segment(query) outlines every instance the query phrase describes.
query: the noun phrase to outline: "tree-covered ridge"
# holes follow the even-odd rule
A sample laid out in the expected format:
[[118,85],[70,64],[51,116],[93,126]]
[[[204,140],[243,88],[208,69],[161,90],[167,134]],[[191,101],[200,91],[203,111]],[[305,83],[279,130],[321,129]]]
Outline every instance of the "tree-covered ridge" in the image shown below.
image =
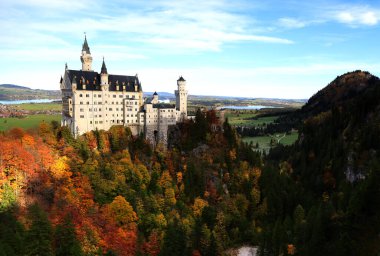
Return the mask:
[[[355,86],[354,81],[359,82],[360,92],[347,98],[341,97],[335,102],[336,97],[329,103],[332,107],[304,119],[301,127],[299,140],[294,146],[286,148],[278,147],[269,154],[263,171],[261,188],[264,196],[268,196],[268,216],[266,233],[263,237],[261,249],[263,255],[276,255],[287,251],[290,243],[299,255],[377,255],[380,251],[380,240],[378,235],[380,228],[380,188],[377,184],[380,180],[380,125],[380,80],[366,73],[353,72],[339,78],[342,95],[347,95]],[[323,99],[327,96],[320,94],[318,98]],[[336,88],[325,88],[330,92]],[[336,81],[330,85],[336,87]],[[367,77],[363,81],[363,73]]]
[[[0,232],[0,251],[4,251],[6,255],[40,254],[53,255],[192,255],[220,255],[225,249],[244,243],[258,243],[259,225],[255,221],[265,213],[265,206],[261,202],[259,180],[261,173],[261,157],[246,145],[240,143],[235,132],[227,123],[221,124],[214,112],[198,112],[195,120],[183,124],[176,136],[181,136],[168,150],[154,149],[140,137],[132,137],[128,128],[115,126],[109,131],[93,131],[75,140],[66,128],[53,124],[42,123],[37,131],[11,130],[0,135],[1,178],[0,182],[0,217],[4,226]],[[14,247],[14,241],[19,241]]]

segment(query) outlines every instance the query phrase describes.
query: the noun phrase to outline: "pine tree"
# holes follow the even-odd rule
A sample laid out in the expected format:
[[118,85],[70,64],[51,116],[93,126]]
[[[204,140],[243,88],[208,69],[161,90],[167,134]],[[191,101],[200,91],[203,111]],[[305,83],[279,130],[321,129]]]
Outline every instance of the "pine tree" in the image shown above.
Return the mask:
[[29,256],[48,256],[53,255],[52,242],[52,233],[53,235],[52,228],[50,222],[47,217],[47,215],[36,203],[29,208],[29,217],[32,222],[30,228],[27,233],[26,246],[26,255]]
[[66,216],[62,224],[58,224],[56,227],[55,234],[55,243],[56,255],[59,256],[78,256],[83,255],[81,247],[79,242],[77,239],[75,232],[75,228],[69,216]]

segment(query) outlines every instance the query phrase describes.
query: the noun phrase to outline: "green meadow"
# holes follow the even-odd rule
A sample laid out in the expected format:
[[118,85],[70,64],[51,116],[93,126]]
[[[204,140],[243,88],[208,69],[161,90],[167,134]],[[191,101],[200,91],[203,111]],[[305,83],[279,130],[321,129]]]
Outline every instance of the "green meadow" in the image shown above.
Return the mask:
[[9,118],[1,118],[0,121],[0,131],[5,131],[15,127],[19,127],[25,129],[33,128],[38,127],[38,126],[41,122],[45,122],[49,123],[52,121],[56,121],[60,122],[61,118],[61,114],[54,115],[38,114],[36,115],[31,115],[21,118],[17,118],[13,117]]
[[62,107],[62,104],[56,103],[23,103],[25,104],[20,104],[12,105],[15,107],[21,110],[36,111],[45,111],[49,110],[54,111],[61,111]]

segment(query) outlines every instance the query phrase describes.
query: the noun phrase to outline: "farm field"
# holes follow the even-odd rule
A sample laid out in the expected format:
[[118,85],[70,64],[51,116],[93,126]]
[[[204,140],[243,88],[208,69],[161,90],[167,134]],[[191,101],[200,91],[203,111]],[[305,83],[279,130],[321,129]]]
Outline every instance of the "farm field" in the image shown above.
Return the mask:
[[58,103],[23,103],[25,104],[20,104],[12,105],[16,108],[21,110],[36,111],[48,111],[46,110],[55,111],[61,111],[62,107],[62,104]]
[[38,126],[41,122],[45,122],[49,123],[52,121],[56,121],[60,122],[62,116],[58,114],[56,115],[36,114],[38,115],[30,115],[23,118],[13,118],[15,117],[7,118],[1,118],[0,121],[0,131],[5,131],[15,127],[19,127],[25,129],[33,128]]
[[274,122],[278,117],[279,116],[259,117],[256,119],[252,119],[259,115],[257,111],[246,111],[248,112],[239,113],[229,112],[225,114],[225,117],[228,118],[229,123],[234,126],[250,126],[252,127],[257,126],[261,126],[264,124],[268,124]]
[[[272,138],[281,138],[284,134],[285,133],[280,133],[282,134],[276,134],[271,136],[267,136],[249,137],[243,137],[242,140],[247,143],[251,143],[251,141],[254,147],[257,143],[259,145],[258,149],[262,151],[268,151],[271,147],[270,142]],[[294,131],[292,133],[288,135],[286,134],[284,135],[286,136],[281,139],[280,139],[279,143],[285,145],[291,145],[297,140],[298,136],[298,132]]]

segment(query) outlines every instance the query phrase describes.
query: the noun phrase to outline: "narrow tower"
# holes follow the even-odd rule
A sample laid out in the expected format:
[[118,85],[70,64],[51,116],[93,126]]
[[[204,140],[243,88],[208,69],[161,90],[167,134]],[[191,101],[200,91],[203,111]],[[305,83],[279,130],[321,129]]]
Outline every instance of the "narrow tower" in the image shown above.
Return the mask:
[[186,81],[181,75],[180,77],[177,81],[178,90],[175,90],[176,102],[176,109],[180,111],[180,120],[187,118],[187,100],[188,92],[186,89]]
[[92,55],[91,57],[90,49],[87,42],[86,36],[85,34],[85,39],[82,48],[82,54],[80,58],[82,63],[82,71],[92,71]]
[[108,85],[108,74],[104,59],[104,58],[103,56],[103,61],[101,69],[101,85]]

